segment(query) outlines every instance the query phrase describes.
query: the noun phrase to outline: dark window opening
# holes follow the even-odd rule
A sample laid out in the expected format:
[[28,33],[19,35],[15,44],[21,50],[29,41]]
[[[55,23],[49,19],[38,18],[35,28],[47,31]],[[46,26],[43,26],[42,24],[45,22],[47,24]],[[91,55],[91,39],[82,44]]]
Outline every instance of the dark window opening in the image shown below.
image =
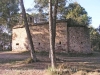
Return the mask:
[[19,43],[16,43],[16,45],[19,45]]
[[40,45],[40,43],[37,44]]
[[59,43],[61,46],[61,41]]
[[83,42],[80,43],[83,44]]
[[32,17],[30,17],[30,22],[32,22]]

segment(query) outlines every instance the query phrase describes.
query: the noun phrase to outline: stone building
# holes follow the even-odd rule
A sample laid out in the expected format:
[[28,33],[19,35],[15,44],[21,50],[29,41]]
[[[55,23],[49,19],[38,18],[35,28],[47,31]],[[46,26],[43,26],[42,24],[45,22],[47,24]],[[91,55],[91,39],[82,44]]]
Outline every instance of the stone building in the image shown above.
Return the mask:
[[[89,34],[89,29],[87,27],[83,26],[73,26],[67,25],[67,21],[58,21],[56,27],[56,47],[55,47],[57,52],[65,52],[80,53],[91,53],[91,48]],[[35,49],[36,50],[41,51],[46,50],[44,51],[49,51],[50,47],[49,49],[49,26],[48,22],[44,22],[46,23],[39,23],[35,24],[35,23],[30,25],[29,27],[30,27],[31,34],[33,41]],[[12,41],[12,51],[25,51],[30,50],[29,44],[27,40],[27,37],[26,32],[24,26],[25,25],[15,25],[17,26],[13,27],[13,31],[11,32],[13,32]]]

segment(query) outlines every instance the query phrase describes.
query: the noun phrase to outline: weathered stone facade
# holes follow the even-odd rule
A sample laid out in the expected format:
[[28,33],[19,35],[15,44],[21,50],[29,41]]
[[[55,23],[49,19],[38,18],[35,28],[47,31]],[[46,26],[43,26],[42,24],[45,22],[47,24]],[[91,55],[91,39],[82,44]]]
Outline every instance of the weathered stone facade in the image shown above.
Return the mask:
[[[66,21],[59,21],[56,26],[56,51],[68,52],[69,50],[69,52],[86,53],[91,53],[91,49],[89,37],[89,33],[87,28],[85,27],[70,27],[68,26]],[[40,23],[38,24],[30,25],[30,29],[33,40],[34,45],[35,49],[36,50],[41,51],[46,50],[44,51],[49,51],[49,27],[48,23],[44,23],[40,24]],[[28,44],[26,32],[24,26],[19,25],[18,27],[18,25],[13,28],[12,44],[12,51],[25,51],[30,49],[29,46],[29,42]]]
[[82,53],[90,53],[91,51],[90,43],[89,34],[89,29],[85,27],[68,27],[68,32],[69,38],[68,36],[69,44],[69,51],[75,53],[79,53],[77,52]]

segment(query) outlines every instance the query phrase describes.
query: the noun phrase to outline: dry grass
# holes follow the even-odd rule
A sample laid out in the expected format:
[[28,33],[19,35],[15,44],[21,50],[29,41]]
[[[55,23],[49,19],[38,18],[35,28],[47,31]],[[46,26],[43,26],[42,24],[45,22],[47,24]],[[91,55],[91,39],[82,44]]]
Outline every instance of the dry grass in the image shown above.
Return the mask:
[[100,72],[98,70],[92,71],[89,72],[85,70],[86,71],[82,70],[79,70],[75,68],[72,67],[68,68],[63,64],[61,65],[59,65],[56,69],[52,70],[52,68],[49,68],[46,70],[44,75],[100,75]]
[[[57,66],[57,71],[53,71],[49,69],[51,68],[47,69],[48,68],[49,65],[50,67],[50,60],[48,56],[48,52],[36,52],[37,57],[39,61],[35,63],[33,62],[31,62],[30,56],[29,52],[22,52],[18,53],[14,52],[0,52],[0,75],[6,75],[7,72],[7,75],[13,75],[11,74],[18,75],[26,75],[24,74],[29,75],[29,74],[32,75],[43,75],[45,72],[45,75],[71,75],[69,74],[74,75],[91,75],[91,74],[95,75],[99,75],[100,74],[96,74],[100,72],[100,53],[95,53],[91,55],[87,56],[76,56],[78,57],[71,56],[71,57],[65,54],[66,55],[61,54],[57,54],[57,62],[58,68]],[[45,71],[46,68],[47,70]],[[15,73],[17,74],[14,74]]]

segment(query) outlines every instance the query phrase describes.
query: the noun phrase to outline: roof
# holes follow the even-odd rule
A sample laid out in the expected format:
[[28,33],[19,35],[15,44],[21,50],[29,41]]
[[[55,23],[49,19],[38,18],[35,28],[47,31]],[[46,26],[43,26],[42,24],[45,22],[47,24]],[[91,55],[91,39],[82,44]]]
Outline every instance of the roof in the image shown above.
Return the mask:
[[[29,26],[36,26],[49,24],[49,22],[41,22],[43,23],[39,23],[29,24]],[[20,25],[18,24],[14,26],[13,29],[22,28],[26,26],[24,25]],[[67,21],[65,20],[57,20],[56,24],[57,23],[65,23],[63,22],[67,23]]]
[[[39,23],[29,24],[29,26],[33,26],[46,25],[50,23],[48,22],[41,22],[43,23]],[[88,26],[81,25],[66,25],[69,27],[86,27]],[[26,26],[24,25],[17,25],[13,27],[13,29],[22,28]],[[67,24],[67,20],[57,20],[56,24],[57,23],[64,23],[65,22]]]

